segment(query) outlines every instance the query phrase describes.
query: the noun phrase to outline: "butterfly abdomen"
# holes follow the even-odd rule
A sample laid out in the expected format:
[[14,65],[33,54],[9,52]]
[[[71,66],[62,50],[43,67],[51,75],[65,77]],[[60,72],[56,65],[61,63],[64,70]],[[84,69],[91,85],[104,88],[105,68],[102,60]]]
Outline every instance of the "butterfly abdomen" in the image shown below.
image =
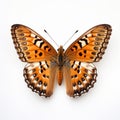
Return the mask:
[[64,62],[64,50],[62,46],[60,46],[60,48],[58,50],[57,62],[58,66],[57,76],[58,84],[61,85],[63,77],[62,66],[63,68]]
[[59,86],[60,85],[62,84],[63,75],[62,70],[63,69],[59,68],[57,74],[57,78]]

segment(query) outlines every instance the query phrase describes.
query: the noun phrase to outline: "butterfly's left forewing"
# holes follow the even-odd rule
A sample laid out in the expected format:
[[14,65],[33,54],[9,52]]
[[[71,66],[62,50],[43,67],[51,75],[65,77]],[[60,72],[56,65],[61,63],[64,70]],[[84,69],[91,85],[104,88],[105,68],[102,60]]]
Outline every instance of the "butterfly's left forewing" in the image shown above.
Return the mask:
[[56,57],[57,53],[55,49],[40,35],[33,30],[26,26],[18,24],[16,24],[11,27],[11,32],[14,44],[20,59],[24,62],[37,62],[41,60],[47,60],[45,59],[49,60],[55,57]]

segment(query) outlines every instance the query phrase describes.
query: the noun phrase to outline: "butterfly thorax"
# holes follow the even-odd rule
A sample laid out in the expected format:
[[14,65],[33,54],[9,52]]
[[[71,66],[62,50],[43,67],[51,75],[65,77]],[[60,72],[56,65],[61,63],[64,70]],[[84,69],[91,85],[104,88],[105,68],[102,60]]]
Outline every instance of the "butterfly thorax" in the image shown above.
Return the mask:
[[57,63],[60,68],[63,66],[64,62],[64,50],[62,46],[60,46],[60,48],[58,50]]
[[62,66],[63,68],[64,62],[64,50],[62,46],[61,45],[59,49],[58,49],[57,62],[58,66],[58,70],[57,74],[58,84],[61,85],[63,77]]

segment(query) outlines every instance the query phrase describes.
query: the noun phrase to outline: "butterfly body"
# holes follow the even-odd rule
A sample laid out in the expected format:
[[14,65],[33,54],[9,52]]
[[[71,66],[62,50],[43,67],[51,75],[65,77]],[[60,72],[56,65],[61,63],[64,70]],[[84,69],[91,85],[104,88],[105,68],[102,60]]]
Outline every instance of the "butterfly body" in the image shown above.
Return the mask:
[[104,53],[108,43],[111,33],[112,30],[110,25],[106,24],[102,24],[94,27],[90,29],[82,35],[74,42],[64,51],[63,47],[61,45],[57,51],[40,35],[30,28],[26,26],[18,24],[16,24],[11,27],[11,32],[14,44],[20,59],[24,62],[28,62],[24,69],[24,74],[25,80],[29,88],[30,88],[35,92],[42,96],[48,97],[52,95],[54,87],[54,83],[57,78],[57,80],[59,85],[63,84],[62,83],[63,78],[64,79],[66,84],[66,91],[68,95],[73,97],[82,95],[84,93],[88,92],[90,88],[94,87],[93,86],[96,81],[97,74],[97,70],[93,63],[99,61],[102,57]]
[[64,50],[62,46],[60,46],[60,48],[58,50],[57,62],[59,67],[61,68],[63,65],[65,61],[64,54]]

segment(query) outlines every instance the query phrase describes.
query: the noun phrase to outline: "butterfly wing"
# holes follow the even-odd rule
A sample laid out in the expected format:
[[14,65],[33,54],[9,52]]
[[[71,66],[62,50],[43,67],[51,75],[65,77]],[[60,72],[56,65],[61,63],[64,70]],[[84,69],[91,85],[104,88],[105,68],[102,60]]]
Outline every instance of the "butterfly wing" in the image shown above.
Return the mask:
[[65,61],[64,71],[64,75],[66,82],[66,90],[68,95],[71,96],[76,97],[74,96],[79,96],[84,93],[87,92],[88,92],[89,89],[93,87],[96,80],[97,73],[96,68],[91,62],[95,62],[100,60],[102,57],[107,46],[111,33],[111,26],[106,24],[101,24],[103,25],[99,25],[92,28],[86,32],[81,36],[74,42],[71,44],[65,52],[66,62]]
[[54,59],[55,56],[56,58],[57,53],[55,49],[40,35],[28,27],[23,25],[17,24],[16,24],[11,27],[11,32],[14,43],[16,49],[20,59],[25,62],[37,62],[41,60],[49,60]]
[[65,53],[65,56],[68,56],[68,59],[72,60],[76,60],[84,62],[94,62],[98,61],[102,58],[102,54],[103,55],[108,43],[111,33],[112,29],[111,31],[111,26],[107,24],[101,24],[103,25],[99,25],[92,28],[86,32],[81,36],[74,42],[69,46]]
[[17,24],[16,24],[11,27],[11,32],[14,43],[16,49],[20,59],[24,62],[30,62],[25,66],[24,70],[24,74],[25,80],[30,88],[35,92],[36,92],[40,95],[45,96],[47,97],[52,95],[53,91],[53,90],[55,75],[56,70],[57,66],[54,62],[55,58],[56,60],[57,53],[53,47],[40,35],[31,29],[23,25]]
[[24,69],[24,74],[25,80],[28,85],[28,87],[32,89],[32,91],[36,92],[37,93],[41,96],[43,96],[48,97],[52,95],[53,91],[55,76],[56,71],[57,67],[55,63],[54,65],[51,61],[39,61],[41,62],[29,63],[27,64]]
[[89,91],[89,89],[93,87],[95,82],[96,82],[96,78],[97,74],[95,66],[91,63],[87,63],[78,61],[70,61],[70,63],[65,64],[63,71],[64,69],[64,75],[66,82],[66,91],[68,95],[73,97],[82,95],[84,93]]

